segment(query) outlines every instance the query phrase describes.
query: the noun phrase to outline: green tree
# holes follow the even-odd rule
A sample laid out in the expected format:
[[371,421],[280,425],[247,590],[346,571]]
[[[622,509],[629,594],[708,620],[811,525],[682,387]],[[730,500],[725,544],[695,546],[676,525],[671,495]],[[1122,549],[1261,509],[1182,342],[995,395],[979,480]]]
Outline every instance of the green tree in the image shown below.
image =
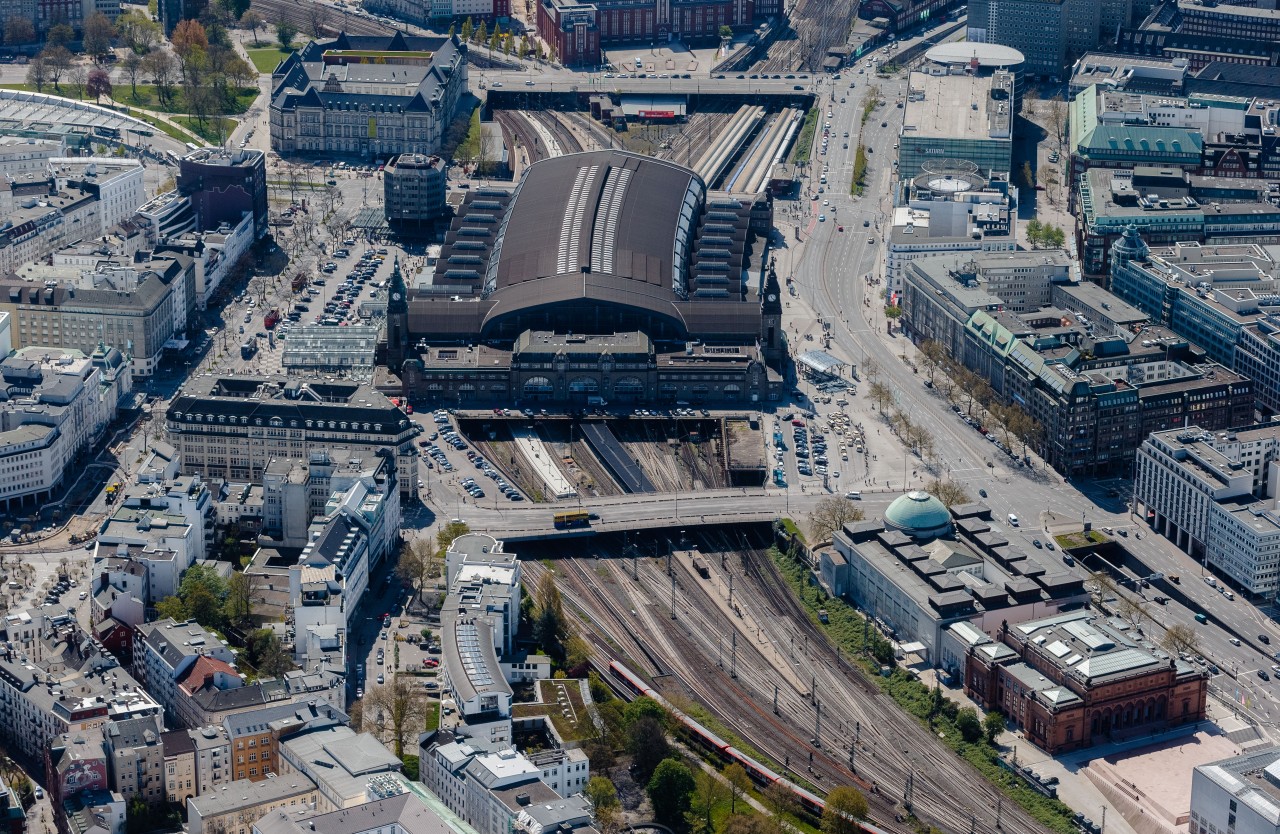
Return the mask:
[[547,572],[539,582],[537,590],[537,610],[534,625],[534,637],[540,647],[558,664],[564,660],[563,640],[566,635],[567,627],[563,611],[561,598],[552,573]]
[[489,35],[486,22],[482,20],[475,33],[475,40],[477,44],[483,44],[487,42]]
[[256,576],[240,572],[234,572],[227,582],[227,593],[224,608],[224,614],[226,618],[232,625],[242,628],[252,622],[253,605],[258,595]]
[[115,26],[122,43],[136,54],[140,56],[150,52],[162,39],[161,26],[140,10],[132,9],[123,13],[117,18]]
[[297,30],[296,26],[288,21],[279,21],[276,25],[276,37],[279,44],[282,49],[291,49]]
[[83,51],[88,55],[95,57],[105,55],[110,52],[112,42],[117,36],[117,30],[108,17],[101,12],[95,11],[85,19],[82,28],[82,39]]
[[731,39],[733,35],[733,31],[731,27],[727,25],[720,25],[718,32],[719,37],[723,40],[727,40]]
[[678,760],[671,758],[666,758],[659,763],[647,783],[647,792],[653,808],[655,820],[667,826],[676,827],[681,826],[690,807],[690,799],[695,789],[695,781],[693,775],[687,766]]
[[983,728],[975,709],[971,707],[964,707],[958,711],[955,724],[965,742],[970,743],[976,743],[983,735]]
[[591,804],[596,822],[599,829],[606,834],[616,831],[620,817],[621,805],[614,784],[607,778],[600,776],[592,776],[589,781],[584,792],[584,796]]
[[287,649],[280,640],[275,631],[269,628],[263,628],[252,632],[248,637],[248,662],[262,675],[268,677],[279,677],[295,667]]
[[694,773],[694,790],[691,796],[690,822],[694,822],[693,829],[704,834],[715,834],[712,816],[714,809],[728,793],[728,788],[715,771],[698,768]]
[[983,730],[988,743],[994,744],[996,739],[1006,728],[1006,721],[1004,716],[999,712],[995,710],[991,710],[983,717]]
[[20,16],[10,16],[4,23],[4,44],[9,45],[14,45],[30,43],[35,41],[36,35],[34,26],[28,18]]
[[632,767],[636,780],[642,784],[647,782],[659,764],[671,754],[671,748],[668,742],[662,725],[656,720],[650,717],[644,717],[629,725],[627,731],[627,752],[632,758]]
[[866,818],[869,810],[866,797],[855,788],[848,786],[838,786],[831,789],[826,798],[826,802],[822,817],[822,829],[825,834],[855,834],[862,829],[857,821]]
[[168,596],[158,601],[156,605],[157,619],[163,619],[170,618],[178,622],[184,622],[189,618],[184,604],[178,596]]
[[747,794],[753,786],[750,777],[743,766],[734,762],[726,766],[722,772],[729,787],[731,803],[731,814],[736,814],[736,801],[739,796]]
[[411,754],[406,754],[401,757],[403,768],[403,774],[411,781],[418,781],[420,774],[420,761],[419,756]]
[[1031,244],[1032,248],[1038,248],[1043,238],[1044,229],[1042,223],[1037,219],[1033,218],[1026,223],[1025,230],[1028,242]]
[[623,711],[623,718],[625,725],[629,727],[644,718],[650,718],[658,722],[660,726],[667,726],[670,717],[665,707],[654,699],[647,696],[640,696],[626,705]]
[[463,21],[459,35],[462,41],[467,42],[471,42],[474,31],[474,27],[470,18],[470,16]]
[[1023,186],[1029,189],[1034,189],[1035,183],[1035,178],[1030,161],[1024,161],[1021,170],[1021,178]]
[[46,34],[46,45],[52,47],[65,47],[74,40],[75,34],[71,26],[64,22],[60,22],[51,27]]

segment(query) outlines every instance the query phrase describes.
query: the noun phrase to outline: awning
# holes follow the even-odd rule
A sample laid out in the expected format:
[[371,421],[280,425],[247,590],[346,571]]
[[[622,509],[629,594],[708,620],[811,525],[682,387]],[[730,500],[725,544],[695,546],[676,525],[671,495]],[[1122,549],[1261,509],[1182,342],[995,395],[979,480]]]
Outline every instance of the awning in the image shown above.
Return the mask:
[[927,647],[921,642],[914,641],[900,644],[899,647],[902,652],[906,654],[920,654],[927,651]]
[[822,373],[832,373],[847,364],[837,359],[824,351],[814,350],[805,352],[798,357],[800,363],[813,370]]
[[189,340],[178,338],[170,338],[165,342],[164,347],[166,350],[181,351],[185,349],[190,344]]

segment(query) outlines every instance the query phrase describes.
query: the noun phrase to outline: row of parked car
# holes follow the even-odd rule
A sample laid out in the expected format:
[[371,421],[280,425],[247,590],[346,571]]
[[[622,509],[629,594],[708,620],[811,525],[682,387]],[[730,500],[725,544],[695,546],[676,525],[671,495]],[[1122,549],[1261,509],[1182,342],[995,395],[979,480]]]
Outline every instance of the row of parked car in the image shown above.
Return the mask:
[[[493,480],[502,494],[512,501],[522,501],[524,496],[503,478],[502,474],[487,461],[484,457],[473,451],[469,451],[467,455],[469,460],[486,476]],[[479,495],[472,493],[474,497],[484,497],[482,489]],[[466,480],[462,483],[466,488]]]

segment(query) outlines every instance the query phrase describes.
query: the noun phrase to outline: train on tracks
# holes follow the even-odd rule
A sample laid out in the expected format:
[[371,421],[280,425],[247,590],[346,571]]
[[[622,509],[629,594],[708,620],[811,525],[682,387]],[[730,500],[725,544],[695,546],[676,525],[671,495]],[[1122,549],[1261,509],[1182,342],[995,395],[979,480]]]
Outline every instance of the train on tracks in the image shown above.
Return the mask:
[[[820,818],[826,805],[824,799],[781,775],[734,747],[675,706],[624,665],[615,660],[610,663],[609,669],[613,676],[630,691],[637,695],[647,696],[660,703],[684,729],[690,738],[719,757],[726,762],[735,762],[742,766],[757,784],[764,786],[776,783],[785,787],[796,799],[805,812]],[[869,834],[891,834],[886,831],[866,822],[860,822],[861,829]]]

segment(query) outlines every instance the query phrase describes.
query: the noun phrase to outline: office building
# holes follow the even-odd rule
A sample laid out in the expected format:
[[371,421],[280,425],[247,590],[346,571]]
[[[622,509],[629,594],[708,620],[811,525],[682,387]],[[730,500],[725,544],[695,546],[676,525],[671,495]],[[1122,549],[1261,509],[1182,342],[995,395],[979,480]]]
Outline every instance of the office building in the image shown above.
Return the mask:
[[944,160],[963,160],[973,164],[978,174],[984,177],[993,174],[1007,179],[1011,164],[1013,118],[1015,114],[1015,76],[1007,70],[997,70],[989,75],[911,73],[904,109],[904,123],[899,139],[899,175],[904,178],[912,178],[929,171],[929,164]]
[[78,256],[63,260],[54,255],[51,263],[26,263],[15,275],[0,279],[0,311],[9,313],[13,347],[70,348],[91,356],[99,346],[113,348],[130,359],[130,369],[135,377],[150,377],[155,373],[167,349],[175,348],[186,334],[195,306],[194,268],[191,260],[183,255],[122,257],[106,257],[87,267],[76,263]]
[[949,184],[962,182],[965,176],[977,177],[976,173],[935,171],[918,176],[910,189],[913,195],[908,204],[893,209],[893,223],[886,237],[887,250],[885,274],[886,288],[893,292],[902,291],[904,266],[920,258],[967,253],[978,259],[994,253],[1014,253],[1017,248],[1016,236],[1017,206],[1005,192],[992,189],[966,190],[951,193],[927,192],[920,185],[921,181],[944,181]]
[[1271,423],[1225,431],[1208,431],[1197,425],[1151,434],[1138,449],[1134,485],[1134,507],[1156,532],[1169,538],[1180,548],[1219,573],[1233,587],[1253,596],[1271,598],[1280,587],[1280,516],[1277,512],[1277,478],[1280,474],[1280,426]]
[[67,476],[74,475],[73,463],[103,438],[133,389],[129,360],[115,349],[97,348],[90,357],[75,349],[26,347],[0,361],[0,499],[7,510],[50,501]]
[[976,642],[965,655],[964,693],[988,710],[998,710],[1024,733],[1025,738],[1052,755],[1105,743],[1116,737],[1202,721],[1205,717],[1209,675],[1191,662],[1172,657],[1146,637],[1120,628],[1089,610],[1079,610],[1037,620],[993,628],[995,640]]
[[398,793],[408,788],[408,780],[399,772],[403,763],[370,733],[357,733],[347,726],[334,726],[292,736],[279,744],[279,774],[275,781],[299,778],[314,782],[317,787],[316,811],[323,813],[356,807],[388,793]]
[[352,36],[342,33],[335,40],[313,41],[286,58],[273,73],[270,112],[271,148],[281,154],[356,155],[366,158],[387,158],[398,153],[435,154],[440,151],[446,130],[453,121],[460,96],[467,90],[466,45],[456,37]]
[[1190,74],[1188,62],[1185,58],[1145,57],[1106,52],[1090,52],[1080,57],[1073,67],[1068,86],[1068,99],[1073,99],[1088,88],[1094,86],[1123,92],[1181,96],[1186,90],[1187,79]]
[[251,782],[246,780],[234,781],[221,786],[208,794],[189,798],[186,803],[187,815],[187,830],[192,834],[249,834],[254,823],[274,810],[281,809],[294,813],[316,810],[319,794],[315,783],[301,774],[291,774],[287,777]]
[[1251,380],[1209,360],[1200,348],[1164,328],[1139,324],[1139,332],[1116,327],[1116,318],[1129,323],[1132,316],[1094,291],[1082,294],[1068,284],[1050,287],[1056,298],[1075,310],[1099,309],[1116,317],[1092,321],[1088,314],[1052,307],[1015,315],[1000,309],[1004,305],[979,282],[977,268],[952,258],[912,262],[908,269],[902,301],[904,331],[918,343],[928,338],[941,343],[951,357],[986,379],[999,399],[1020,405],[1042,428],[1040,454],[1062,473],[1126,471],[1136,448],[1149,433],[1201,421],[1219,430],[1252,420],[1254,387]]
[[415,785],[410,785],[410,789],[351,808],[318,815],[291,814],[285,809],[273,811],[254,823],[251,834],[309,834],[313,831],[329,834],[440,834],[477,834],[474,830],[442,809],[438,800]]
[[1190,802],[1189,834],[1209,834],[1229,831],[1238,834],[1275,834],[1280,831],[1280,748],[1267,747],[1262,749],[1254,749],[1232,758],[1197,766],[1193,769]]
[[[285,377],[215,376],[192,378],[172,401],[166,415],[168,436],[181,458],[184,473],[234,480],[260,480],[270,461],[277,459],[295,460],[341,447],[394,458],[397,484],[402,495],[417,493],[418,458],[413,443],[418,431],[401,409],[369,385],[354,382],[286,378]],[[203,430],[210,424],[221,427],[214,435]]]
[[400,231],[429,231],[436,220],[445,214],[446,164],[441,157],[418,154],[399,154],[388,161],[383,171],[384,195],[384,212],[389,225]]
[[[1024,56],[1027,73],[1056,78],[1077,58],[1098,46],[1103,36],[1103,23],[1128,25],[1130,3],[1126,0],[1106,0],[1097,4],[1080,0],[977,0],[968,7],[967,40],[1004,45],[1019,50]],[[1108,36],[1115,35],[1113,26]]]
[[212,231],[224,226],[234,228],[240,225],[245,214],[252,215],[253,239],[260,239],[268,233],[268,216],[265,153],[254,149],[203,148],[191,152],[180,160],[176,183],[177,192],[191,201],[199,231]]
[[[1253,244],[1211,245],[1184,243],[1150,250],[1135,229],[1126,232],[1112,247],[1111,286],[1115,294],[1180,335],[1194,339],[1210,358],[1256,381],[1254,392],[1258,407],[1265,415],[1280,412],[1280,340],[1276,335],[1280,325],[1273,310],[1280,295],[1280,269],[1264,247]],[[1247,425],[1247,418],[1229,426]]]
[[[601,37],[601,13],[598,5],[570,0],[539,0],[537,12],[538,35],[554,49],[557,57],[566,66],[587,66],[598,65],[601,61],[600,41]],[[712,12],[708,17],[714,22],[718,16],[723,16],[725,25],[729,25],[731,4],[725,3],[704,4]]]
[[1000,622],[1017,623],[1077,607],[1087,601],[1082,576],[1049,558],[1013,543],[991,520],[990,509],[978,504],[948,509],[937,499],[923,492],[909,492],[892,502],[882,518],[849,524],[834,534],[832,546],[819,552],[819,576],[830,593],[848,598],[878,621],[905,653],[913,654],[959,678],[964,666],[963,654],[945,642],[945,632],[953,622],[971,623],[980,631],[999,627]]
[[130,218],[145,201],[145,190],[142,165],[138,160],[109,157],[72,157],[60,156],[49,159],[49,170],[55,180],[55,188],[60,192],[68,192],[74,189],[94,196],[97,200],[100,231],[88,234],[88,238],[100,238],[119,223]]
[[1149,246],[1165,246],[1177,243],[1229,244],[1244,241],[1261,244],[1280,242],[1280,207],[1268,200],[1270,187],[1262,180],[1195,175],[1178,168],[1139,166],[1126,170],[1098,168],[1087,171],[1079,178],[1079,206],[1076,232],[1084,273],[1094,276],[1106,275],[1112,247],[1131,225]]
[[67,146],[65,138],[51,139],[41,139],[13,136],[0,137],[0,175],[16,177],[22,175],[47,171],[50,161],[56,157],[67,157]]

